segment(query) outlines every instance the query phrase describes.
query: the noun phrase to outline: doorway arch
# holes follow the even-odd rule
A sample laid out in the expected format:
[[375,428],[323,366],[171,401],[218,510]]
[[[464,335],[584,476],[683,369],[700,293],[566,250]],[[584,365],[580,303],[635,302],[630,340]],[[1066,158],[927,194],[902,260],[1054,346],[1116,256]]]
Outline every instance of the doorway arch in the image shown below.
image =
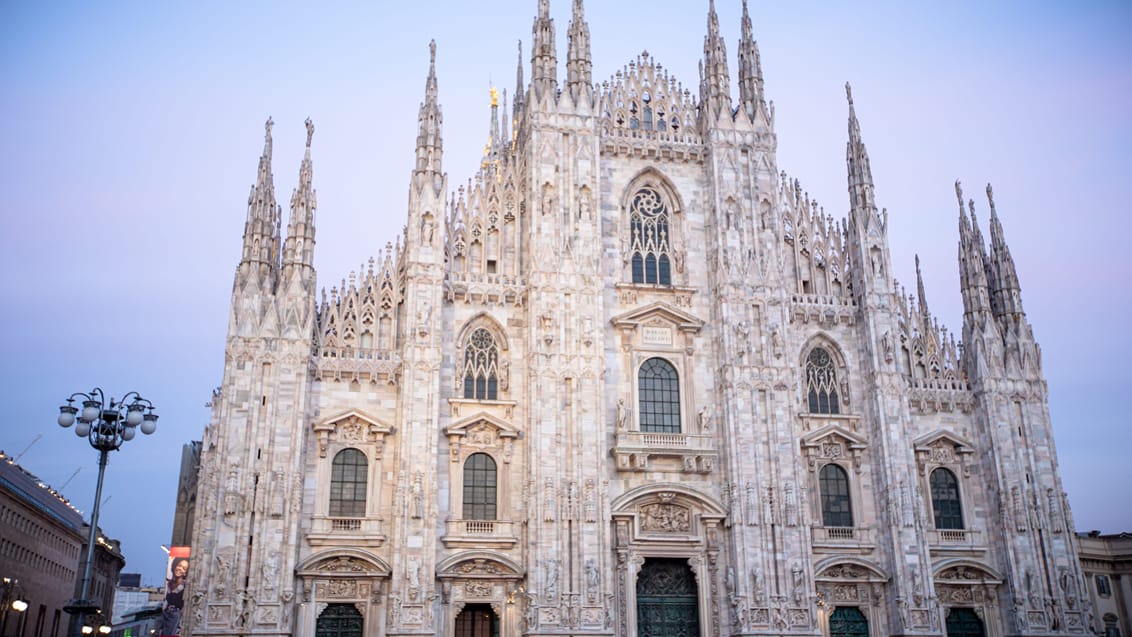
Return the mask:
[[455,623],[455,637],[499,637],[499,619],[489,604],[469,604],[464,607],[457,616]]
[[696,579],[686,559],[670,558],[646,558],[639,572],[636,585],[637,621],[637,637],[698,637],[700,633],[698,608],[699,597]]
[[363,616],[353,604],[334,603],[328,605],[320,614],[316,623],[315,637],[363,637]]
[[946,637],[986,637],[984,624],[972,608],[956,607],[949,610],[946,620]]

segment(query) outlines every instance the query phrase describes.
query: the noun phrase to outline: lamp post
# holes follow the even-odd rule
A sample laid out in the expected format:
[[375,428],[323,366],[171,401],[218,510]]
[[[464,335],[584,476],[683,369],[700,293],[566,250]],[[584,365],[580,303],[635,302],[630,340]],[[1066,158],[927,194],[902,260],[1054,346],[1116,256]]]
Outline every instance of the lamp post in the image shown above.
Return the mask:
[[[73,393],[60,408],[58,424],[66,429],[77,422],[74,433],[81,438],[86,438],[90,445],[99,452],[99,468],[91,517],[86,556],[79,597],[70,601],[63,610],[78,617],[78,622],[81,627],[87,615],[101,613],[98,602],[89,598],[104,475],[110,451],[118,450],[123,443],[133,439],[138,428],[147,436],[155,431],[158,417],[154,412],[154,405],[135,391],[129,392],[120,401],[112,398],[107,401],[104,392],[96,387],[90,393]],[[81,411],[73,403],[81,397],[82,403]]]
[[23,591],[19,584],[18,580],[5,577],[0,580],[0,637],[6,636],[9,611],[17,613],[16,619],[17,635],[19,631],[19,625],[24,613],[28,607],[28,602],[23,599]]

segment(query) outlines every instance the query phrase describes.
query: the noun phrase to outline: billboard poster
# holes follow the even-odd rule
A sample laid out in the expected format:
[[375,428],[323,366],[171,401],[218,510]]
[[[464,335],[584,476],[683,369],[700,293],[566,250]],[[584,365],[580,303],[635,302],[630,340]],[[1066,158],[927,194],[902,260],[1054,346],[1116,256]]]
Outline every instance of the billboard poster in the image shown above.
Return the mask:
[[173,547],[170,549],[165,582],[160,635],[164,637],[180,637],[181,618],[184,605],[184,594],[189,563],[190,547]]

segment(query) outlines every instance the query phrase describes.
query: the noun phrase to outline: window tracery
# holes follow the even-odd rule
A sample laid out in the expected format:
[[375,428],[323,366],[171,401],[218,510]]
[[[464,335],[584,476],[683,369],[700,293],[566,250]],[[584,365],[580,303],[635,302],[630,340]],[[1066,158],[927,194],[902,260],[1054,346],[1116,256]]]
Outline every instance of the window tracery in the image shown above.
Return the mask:
[[496,400],[498,396],[499,382],[499,348],[493,335],[486,328],[477,328],[472,332],[464,351],[463,380],[463,397],[467,399],[486,400]]
[[670,214],[663,195],[653,186],[646,186],[639,189],[633,197],[630,206],[630,256],[633,282],[666,285],[672,285],[671,274],[672,251],[671,246]]
[[835,364],[828,351],[820,347],[813,349],[807,357],[805,385],[807,394],[809,412],[817,414],[840,414],[840,404]]

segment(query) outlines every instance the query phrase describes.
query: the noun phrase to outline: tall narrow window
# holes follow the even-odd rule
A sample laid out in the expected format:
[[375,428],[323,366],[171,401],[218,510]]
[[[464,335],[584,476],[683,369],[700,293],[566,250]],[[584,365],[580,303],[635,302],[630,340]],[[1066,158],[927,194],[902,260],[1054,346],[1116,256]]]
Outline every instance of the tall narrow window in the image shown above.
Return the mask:
[[669,433],[681,433],[680,396],[678,375],[672,364],[662,358],[651,358],[640,367],[638,380],[639,396],[640,430],[644,432]]
[[830,463],[822,467],[819,478],[823,527],[853,527],[853,521],[848,476],[844,469],[838,465]]
[[367,475],[368,471],[367,460],[364,454],[356,449],[349,448],[341,451],[335,456],[332,465],[329,511],[330,517],[349,517],[358,518],[365,517]]
[[819,347],[812,350],[807,358],[806,369],[806,385],[808,396],[809,412],[817,414],[839,414],[839,401],[835,366],[831,357],[825,349]]
[[497,399],[498,387],[498,348],[494,338],[489,331],[483,328],[478,328],[472,334],[465,349],[464,373],[464,390],[463,395],[465,399],[492,400]]
[[634,195],[630,208],[630,254],[633,282],[666,285],[671,285],[671,259],[669,217],[669,212],[662,196],[654,187],[648,186],[642,188]]
[[957,530],[964,528],[958,482],[955,476],[950,470],[943,468],[938,468],[932,471],[929,479],[935,526],[936,529]]
[[476,453],[468,457],[464,464],[463,477],[463,518],[469,520],[495,520],[497,515],[497,467],[495,461],[488,455],[484,453]]

